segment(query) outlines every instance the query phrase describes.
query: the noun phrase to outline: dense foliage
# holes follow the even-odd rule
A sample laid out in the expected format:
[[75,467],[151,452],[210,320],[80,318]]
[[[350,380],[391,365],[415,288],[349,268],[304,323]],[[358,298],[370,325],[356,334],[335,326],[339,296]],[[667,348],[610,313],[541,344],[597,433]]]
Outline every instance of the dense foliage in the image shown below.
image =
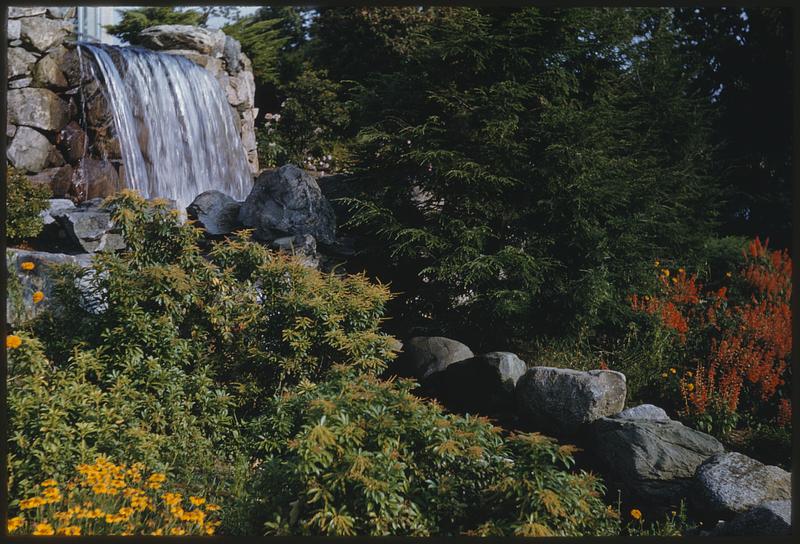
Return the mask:
[[40,213],[48,207],[47,199],[52,195],[49,188],[40,184],[35,184],[29,180],[25,173],[12,167],[7,167],[6,183],[7,188],[6,217],[5,227],[7,240],[13,242],[35,237],[40,233],[43,227],[43,223]]
[[139,43],[139,33],[143,30],[150,27],[164,24],[199,25],[205,22],[206,17],[201,12],[194,10],[180,10],[170,7],[144,7],[122,11],[121,21],[114,25],[107,25],[105,28],[107,32],[134,46]]
[[423,401],[410,393],[416,384],[410,381],[388,382],[369,376],[358,376],[349,368],[339,367],[331,379],[318,385],[303,384],[287,394],[275,397],[259,423],[263,434],[257,484],[260,500],[253,506],[269,534],[290,535],[503,535],[514,536],[597,535],[616,533],[618,515],[601,501],[602,487],[596,477],[584,472],[571,472],[573,447],[534,433],[505,437],[485,419],[446,414],[438,405]]

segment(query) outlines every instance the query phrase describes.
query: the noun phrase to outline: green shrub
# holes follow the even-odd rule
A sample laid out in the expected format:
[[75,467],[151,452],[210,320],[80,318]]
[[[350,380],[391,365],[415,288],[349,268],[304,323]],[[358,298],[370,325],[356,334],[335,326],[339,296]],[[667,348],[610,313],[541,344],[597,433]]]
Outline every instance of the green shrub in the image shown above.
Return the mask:
[[43,225],[40,213],[48,208],[48,199],[52,195],[48,187],[32,183],[23,172],[12,167],[7,167],[6,238],[10,241],[16,241],[37,236],[41,232]]
[[601,502],[602,485],[593,475],[570,471],[573,448],[537,434],[519,434],[506,438],[487,419],[446,414],[439,406],[413,396],[414,381],[386,382],[372,376],[358,376],[352,369],[337,367],[328,381],[316,385],[307,383],[273,399],[257,429],[263,436],[259,477],[255,479],[256,515],[270,534],[331,535],[554,535],[602,535],[617,530],[617,514]]

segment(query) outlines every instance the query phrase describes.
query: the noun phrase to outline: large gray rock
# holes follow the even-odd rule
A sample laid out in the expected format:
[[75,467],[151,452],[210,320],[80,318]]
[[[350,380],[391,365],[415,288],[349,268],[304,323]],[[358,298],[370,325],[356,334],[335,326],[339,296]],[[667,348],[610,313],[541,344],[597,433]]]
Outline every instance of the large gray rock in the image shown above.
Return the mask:
[[57,131],[64,127],[69,121],[69,115],[68,104],[62,100],[54,93],[47,89],[35,88],[9,90],[7,94],[8,121],[13,124],[27,126],[49,131]]
[[618,372],[605,370],[580,371],[569,369],[546,367],[534,367],[527,370],[517,383],[516,392],[516,403],[519,415],[526,421],[539,429],[559,434],[571,434],[579,430],[582,426],[603,417],[619,413],[624,407],[626,395],[626,383],[625,376]]
[[791,500],[781,500],[777,501],[767,501],[738,515],[731,520],[723,524],[713,532],[713,536],[787,536],[791,534]]
[[503,413],[513,409],[515,385],[527,369],[527,364],[512,352],[491,352],[449,364],[443,371],[430,374],[424,384],[426,392],[432,394],[450,408],[459,411],[487,414]]
[[75,205],[70,199],[49,199],[49,205],[47,209],[42,211],[39,215],[42,217],[43,223],[46,226],[56,223],[56,219],[52,215],[62,212],[75,209]]
[[791,499],[791,474],[776,466],[768,466],[737,452],[715,454],[698,467],[696,472],[697,492],[693,497],[698,510],[722,519],[729,519],[766,501],[783,500]]
[[599,419],[591,425],[587,449],[601,467],[608,481],[652,503],[676,505],[683,498],[690,494],[696,469],[708,458],[724,450],[722,444],[710,435],[691,429],[674,420],[632,419],[614,416]]
[[241,62],[241,45],[239,41],[231,37],[226,35],[223,50],[223,57],[227,65],[228,70],[233,74],[237,74],[239,70]]
[[54,211],[50,213],[67,234],[76,247],[88,253],[119,250],[125,247],[124,238],[115,230],[110,211],[101,207],[101,199],[97,198],[83,203],[76,208]]
[[394,368],[399,375],[423,379],[435,372],[440,372],[453,363],[474,357],[474,353],[465,345],[457,341],[444,337],[413,337],[403,343],[403,351],[396,361]]
[[138,36],[141,44],[145,47],[156,50],[175,49],[189,49],[205,54],[213,54],[222,53],[225,43],[225,34],[221,31],[214,31],[190,25],[158,25],[146,29],[140,32]]
[[37,59],[33,54],[20,47],[8,47],[7,52],[8,79],[12,79],[20,76],[31,75],[32,71]]
[[36,130],[25,126],[19,126],[13,140],[7,150],[7,156],[13,166],[25,170],[30,173],[40,172],[47,167],[49,157],[53,147],[45,136]]
[[288,235],[309,234],[322,244],[332,244],[335,240],[335,219],[333,211],[329,203],[322,194],[316,182],[308,173],[293,165],[286,165],[274,171],[262,173],[257,179],[253,188],[241,208],[239,216],[240,222],[247,227],[256,229],[254,234],[257,238],[268,241]]
[[39,60],[34,69],[33,81],[36,86],[51,88],[64,89],[69,86],[57,59],[53,56],[47,55]]
[[40,17],[25,17],[20,20],[20,38],[22,42],[29,45],[40,52],[44,52],[51,48],[62,43],[67,36],[71,33],[73,26],[71,22],[66,20],[59,20]]
[[209,235],[221,235],[230,234],[241,227],[238,218],[241,203],[219,191],[212,190],[200,193],[187,208],[188,218],[197,221],[198,225],[204,228]]
[[[50,271],[50,267],[55,264],[71,263],[84,267],[90,266],[90,256],[85,254],[81,255],[71,255],[9,248],[6,255],[9,274],[9,282],[8,297],[6,298],[7,322],[13,325],[18,325],[34,317],[37,313],[50,304],[53,285]],[[37,291],[42,291],[44,298],[38,303],[33,303],[33,294]],[[33,270],[24,270],[21,264],[28,262],[35,264]]]

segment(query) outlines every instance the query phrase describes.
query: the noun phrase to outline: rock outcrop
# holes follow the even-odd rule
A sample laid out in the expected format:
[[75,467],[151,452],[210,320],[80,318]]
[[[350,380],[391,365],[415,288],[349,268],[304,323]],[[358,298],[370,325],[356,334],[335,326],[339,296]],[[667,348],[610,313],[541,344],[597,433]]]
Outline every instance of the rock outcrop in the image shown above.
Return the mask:
[[242,227],[238,219],[241,203],[219,191],[213,190],[200,193],[186,209],[189,219],[196,221],[197,225],[203,228],[207,234],[214,236],[229,234]]
[[444,337],[412,337],[403,343],[403,351],[393,365],[392,370],[399,375],[423,379],[436,372],[440,372],[453,363],[474,357],[474,353],[465,345],[460,342]]

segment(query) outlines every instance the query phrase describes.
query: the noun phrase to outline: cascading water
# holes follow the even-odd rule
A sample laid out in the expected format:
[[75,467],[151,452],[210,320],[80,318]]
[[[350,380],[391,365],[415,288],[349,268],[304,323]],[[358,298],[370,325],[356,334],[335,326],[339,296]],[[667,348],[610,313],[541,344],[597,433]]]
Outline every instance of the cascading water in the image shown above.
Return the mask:
[[209,190],[218,190],[238,200],[244,200],[252,187],[252,178],[233,112],[220,85],[211,74],[191,61],[180,56],[155,52],[135,47],[120,47],[80,43],[77,47],[86,51],[95,61],[98,71],[95,75],[102,82],[106,100],[111,108],[125,172],[125,184],[147,198],[159,197],[174,200],[180,210],[184,210],[199,193]]

